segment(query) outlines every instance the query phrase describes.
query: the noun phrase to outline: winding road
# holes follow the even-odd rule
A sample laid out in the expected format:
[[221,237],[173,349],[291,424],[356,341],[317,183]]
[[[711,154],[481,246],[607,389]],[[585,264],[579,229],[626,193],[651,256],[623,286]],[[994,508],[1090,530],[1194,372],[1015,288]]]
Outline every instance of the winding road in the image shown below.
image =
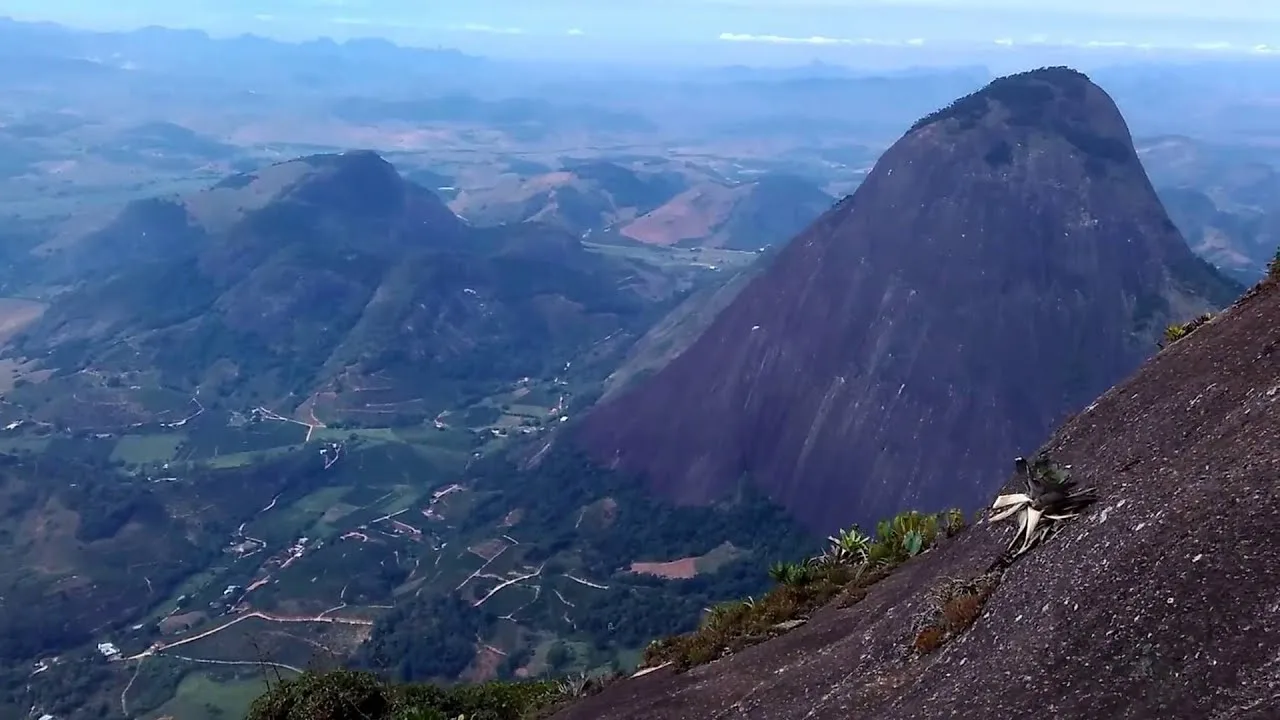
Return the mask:
[[157,644],[138,654],[120,659],[120,661],[140,660],[155,655],[161,654],[170,649],[196,641],[212,635],[251,618],[258,618],[273,622],[296,623],[307,623],[314,622],[363,626],[373,626],[373,621],[360,619],[336,617],[329,617],[324,614],[313,616],[284,616],[256,611],[251,611],[219,626],[190,637],[164,644]]

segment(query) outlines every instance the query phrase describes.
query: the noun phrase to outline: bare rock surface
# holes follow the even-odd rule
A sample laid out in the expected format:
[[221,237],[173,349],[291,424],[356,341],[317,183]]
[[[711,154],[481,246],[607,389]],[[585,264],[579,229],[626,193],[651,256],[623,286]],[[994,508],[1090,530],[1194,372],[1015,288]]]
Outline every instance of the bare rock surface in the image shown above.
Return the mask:
[[890,720],[1037,717],[1121,720],[1265,720],[1280,715],[1280,444],[1280,283],[1270,280],[1219,317],[1171,346],[1060,428],[1043,449],[1099,494],[1098,503],[1009,568],[976,623],[959,637],[923,658],[909,656],[912,618],[923,609],[929,591],[947,578],[976,576],[1000,553],[1013,527],[980,523],[952,542],[907,563],[850,608],[825,607],[802,626],[776,639],[682,674],[665,669],[621,682],[555,716],[563,720],[704,720],[740,718],[763,720]]

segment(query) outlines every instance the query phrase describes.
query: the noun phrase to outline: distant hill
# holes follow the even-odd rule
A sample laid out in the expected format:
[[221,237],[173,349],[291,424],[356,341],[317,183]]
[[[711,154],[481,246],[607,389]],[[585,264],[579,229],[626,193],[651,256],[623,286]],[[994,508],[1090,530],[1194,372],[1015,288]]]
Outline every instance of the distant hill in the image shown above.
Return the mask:
[[712,183],[703,183],[684,192],[621,228],[621,235],[647,244],[713,247],[741,250],[754,250],[785,241],[796,234],[831,206],[835,200],[815,184],[791,175],[771,174],[754,181],[731,187]]
[[598,161],[577,164],[557,170],[526,177],[507,175],[494,187],[460,192],[450,204],[452,209],[475,224],[488,225],[534,221],[560,228],[579,236],[630,220],[660,206],[688,186],[688,179],[676,173],[639,171],[612,162]]
[[1261,207],[1242,206],[1225,200],[1216,200],[1204,191],[1187,188],[1161,188],[1159,194],[1171,217],[1196,252],[1225,272],[1246,282],[1255,281],[1265,273],[1268,263],[1280,245],[1280,203],[1274,200]]
[[548,374],[597,341],[633,327],[642,332],[653,299],[671,291],[653,272],[626,260],[589,253],[574,236],[538,224],[483,230],[468,228],[432,193],[401,178],[394,168],[372,152],[311,156],[229,178],[198,194],[133,202],[110,223],[90,235],[50,244],[41,249],[73,289],[54,297],[45,315],[20,336],[11,352],[56,372],[52,380],[12,393],[11,401],[42,408],[41,418],[88,426],[143,421],[154,416],[144,403],[76,403],[83,383],[165,388],[246,406],[260,404],[331,421],[431,417],[448,405],[526,376]]
[[1170,216],[1196,252],[1219,268],[1248,283],[1255,282],[1265,274],[1268,263],[1280,245],[1280,154],[1265,148],[1217,145],[1183,137],[1167,136],[1144,141],[1140,148],[1140,155]]
[[744,477],[816,531],[876,520],[905,508],[975,507],[993,489],[1010,457],[1033,449],[1066,414],[1077,410],[1149,357],[1165,324],[1232,301],[1242,289],[1193,255],[1162,208],[1137,158],[1124,120],[1107,94],[1074,70],[1049,69],[1003,78],[919,121],[883,155],[862,186],[791,241],[682,354],[651,377],[590,412],[574,439],[598,461],[642,475],[659,495],[681,503],[712,503],[730,493]]
[[452,208],[470,221],[482,224],[534,221],[546,223],[591,238],[653,245],[754,250],[788,239],[832,205],[834,199],[815,184],[798,177],[777,173],[764,175],[757,180],[736,185],[676,173],[633,169],[613,162],[597,161],[569,165],[560,170],[524,178],[510,176],[493,187],[462,192],[451,203]]

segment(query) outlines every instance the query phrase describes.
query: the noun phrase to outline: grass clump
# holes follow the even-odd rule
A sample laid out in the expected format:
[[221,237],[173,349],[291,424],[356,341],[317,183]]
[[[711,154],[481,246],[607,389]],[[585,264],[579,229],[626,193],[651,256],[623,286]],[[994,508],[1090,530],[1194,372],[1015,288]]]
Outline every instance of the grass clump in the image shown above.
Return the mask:
[[862,599],[870,587],[888,575],[894,567],[927,550],[940,540],[958,533],[965,527],[964,514],[957,509],[938,514],[904,513],[878,524],[874,539],[854,527],[830,537],[828,547],[823,554],[803,562],[779,562],[770,567],[769,572],[776,585],[761,598],[721,604],[709,609],[698,629],[688,633],[655,641],[646,649],[643,665],[650,667],[670,662],[679,670],[710,662],[786,632],[804,621],[812,611],[843,595],[840,605],[846,607]]
[[1268,277],[1273,280],[1280,280],[1280,249],[1277,249],[1276,253],[1268,265]]
[[933,652],[974,624],[980,615],[987,600],[998,585],[1000,572],[991,572],[969,580],[948,579],[932,593],[927,612],[916,621],[910,649],[920,656]]
[[444,687],[426,684],[391,684],[368,672],[340,670],[322,673],[310,672],[275,684],[252,704],[246,720],[454,720],[462,716],[470,720],[524,720],[541,716],[545,710],[586,693],[591,681],[584,682],[581,688],[552,680],[517,682],[490,682],[481,684]]

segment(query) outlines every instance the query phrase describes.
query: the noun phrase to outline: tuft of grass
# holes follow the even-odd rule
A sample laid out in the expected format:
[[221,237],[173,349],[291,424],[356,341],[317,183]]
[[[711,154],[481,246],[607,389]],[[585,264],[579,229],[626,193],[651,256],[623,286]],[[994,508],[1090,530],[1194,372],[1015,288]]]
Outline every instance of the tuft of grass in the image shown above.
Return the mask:
[[895,567],[932,547],[936,542],[961,532],[965,526],[964,514],[956,509],[935,515],[909,512],[879,523],[874,542],[855,528],[833,535],[827,552],[804,563],[776,563],[768,570],[776,585],[761,598],[718,605],[710,609],[697,630],[682,635],[656,640],[646,650],[642,665],[649,667],[669,662],[680,671],[721,658],[789,631],[793,621],[804,620],[815,610],[838,598],[840,607],[849,607],[865,597],[869,588],[890,574]]
[[967,628],[973,624],[980,614],[989,592],[980,590],[977,594],[965,594],[952,599],[941,609],[945,627],[961,630]]
[[920,656],[935,651],[973,625],[980,616],[987,601],[998,585],[1000,577],[1000,572],[992,572],[967,580],[949,579],[933,591],[928,611],[916,621],[910,649]]
[[933,626],[929,626],[917,633],[914,642],[914,647],[917,652],[921,654],[926,654],[932,652],[938,648],[943,644],[945,637],[945,630],[939,627]]
[[1273,280],[1280,280],[1280,249],[1277,249],[1276,253],[1268,265],[1268,277]]

